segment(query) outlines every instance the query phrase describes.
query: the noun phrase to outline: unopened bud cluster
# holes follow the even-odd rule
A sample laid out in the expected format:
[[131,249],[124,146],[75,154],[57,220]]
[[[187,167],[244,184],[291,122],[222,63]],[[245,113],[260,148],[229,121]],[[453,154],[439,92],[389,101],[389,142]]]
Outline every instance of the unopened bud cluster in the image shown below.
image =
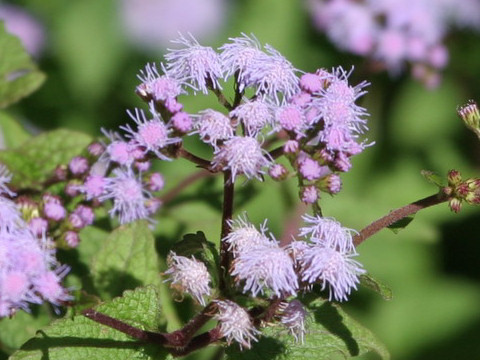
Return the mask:
[[476,205],[480,204],[480,178],[470,178],[462,181],[462,177],[459,171],[455,170],[451,170],[448,174],[448,186],[443,189],[443,192],[450,197],[449,204],[451,210],[458,213],[461,210],[463,201],[471,205]]

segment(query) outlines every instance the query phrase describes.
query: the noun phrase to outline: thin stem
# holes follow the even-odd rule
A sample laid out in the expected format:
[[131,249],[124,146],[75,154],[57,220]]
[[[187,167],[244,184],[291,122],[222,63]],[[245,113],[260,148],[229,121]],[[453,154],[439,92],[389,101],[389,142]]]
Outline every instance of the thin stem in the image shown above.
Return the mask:
[[186,347],[179,349],[172,349],[172,354],[175,356],[184,356],[194,351],[205,347],[221,339],[222,337],[219,326],[218,326],[207,332],[194,337]]
[[373,235],[382,229],[387,227],[398,221],[423,209],[435,205],[448,201],[450,197],[442,192],[432,195],[407,205],[392,211],[388,214],[372,223],[363,229],[352,239],[355,246],[360,245],[365,240]]
[[177,151],[176,153],[177,157],[181,157],[194,163],[198,165],[198,166],[207,170],[210,170],[211,165],[210,161],[206,160],[195,155],[189,152],[189,151],[182,147],[180,147]]
[[176,197],[183,190],[190,185],[203,178],[208,177],[214,175],[210,172],[203,169],[190,175],[184,179],[176,186],[167,193],[160,198],[163,204],[167,203]]
[[220,104],[225,107],[228,111],[230,111],[234,108],[233,107],[225,97],[223,93],[218,89],[217,88],[209,87],[211,91],[215,94]]
[[234,185],[232,178],[231,170],[226,170],[224,173],[224,198],[223,202],[222,223],[221,234],[220,257],[220,289],[224,290],[226,286],[226,275],[228,271],[230,264],[230,256],[228,250],[228,245],[223,239],[229,234],[231,229],[229,223],[233,216]]
[[283,145],[282,145],[270,151],[269,154],[272,159],[276,159],[283,155],[284,153]]
[[109,327],[117,330],[129,336],[138,340],[157,344],[164,345],[168,343],[168,337],[164,334],[151,332],[136,328],[123,322],[123,321],[116,319],[92,309],[88,309],[82,312],[84,316],[96,322]]

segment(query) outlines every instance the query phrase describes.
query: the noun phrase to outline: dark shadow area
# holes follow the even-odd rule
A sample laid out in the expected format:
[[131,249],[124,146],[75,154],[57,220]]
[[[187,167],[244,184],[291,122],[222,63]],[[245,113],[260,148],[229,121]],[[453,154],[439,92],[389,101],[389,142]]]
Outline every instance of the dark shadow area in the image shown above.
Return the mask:
[[355,340],[350,330],[344,325],[342,317],[336,308],[330,302],[326,302],[317,309],[314,314],[315,322],[319,323],[327,329],[331,333],[339,337],[345,344],[351,356],[357,356],[360,351],[358,343]]
[[24,344],[21,349],[25,351],[42,351],[42,360],[48,360],[50,357],[49,352],[55,349],[61,348],[78,347],[106,348],[139,350],[144,354],[157,359],[165,358],[166,354],[165,350],[159,346],[156,346],[152,344],[147,344],[137,341],[120,341],[108,339],[85,338],[69,336],[61,337],[49,337],[43,332],[39,332],[40,337],[33,338]]
[[480,214],[465,217],[462,221],[448,222],[441,225],[441,241],[439,246],[440,252],[441,270],[448,274],[465,277],[465,278],[479,282],[480,280],[480,269],[478,257],[480,253],[480,242],[478,238],[480,231]]
[[112,298],[117,296],[121,296],[125,290],[132,290],[140,286],[144,285],[142,281],[130,275],[116,269],[109,269],[98,274],[98,287],[109,294]]
[[57,258],[61,264],[68,264],[71,268],[71,272],[77,275],[81,278],[82,286],[82,290],[90,294],[98,295],[94,285],[89,266],[80,260],[79,251],[75,249],[64,250],[60,249],[57,252]]
[[[254,342],[251,349],[241,351],[238,346],[235,344],[227,348],[226,353],[228,358],[233,358],[237,360],[262,360],[277,359],[284,356],[286,350],[285,345],[281,342],[271,337],[261,337],[258,342]],[[233,354],[235,355],[228,355]]]
[[418,350],[413,356],[409,357],[410,360],[418,360],[433,359],[440,360],[463,359],[480,359],[480,320],[477,321],[466,327],[449,338],[443,339],[441,341],[429,344]]

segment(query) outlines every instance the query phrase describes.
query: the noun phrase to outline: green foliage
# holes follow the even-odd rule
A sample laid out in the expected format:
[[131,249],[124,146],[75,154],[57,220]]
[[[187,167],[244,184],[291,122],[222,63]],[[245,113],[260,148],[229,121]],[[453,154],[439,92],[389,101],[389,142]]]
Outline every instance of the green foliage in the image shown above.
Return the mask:
[[206,239],[204,233],[199,231],[195,234],[186,234],[181,241],[180,241],[173,246],[172,251],[180,255],[188,257],[193,256],[198,260],[204,262],[208,269],[210,274],[214,277],[214,283],[215,285],[218,281],[217,277],[219,265],[219,259],[218,252],[214,244]]
[[368,274],[363,274],[359,276],[360,282],[361,285],[377,293],[385,300],[390,300],[393,298],[393,294],[391,289],[389,287],[378,280],[371,275],[367,273]]
[[284,329],[280,327],[269,327],[262,330],[263,336],[253,345],[251,350],[240,352],[235,344],[227,349],[227,360],[263,359],[274,360],[309,360],[345,359],[373,352],[379,355],[381,359],[390,359],[389,353],[383,344],[367,329],[354,320],[342,310],[339,306],[325,300],[316,300],[309,305],[313,315],[307,326],[307,331],[304,344],[299,343]]
[[[55,321],[49,326],[37,333],[36,337],[30,340],[11,356],[10,360],[39,360],[48,358],[50,360],[70,360],[87,359],[91,360],[128,359],[163,360],[171,357],[160,346],[148,344],[141,344],[118,331],[93,321],[81,315],[77,315],[73,319],[67,318]],[[124,292],[123,296],[97,307],[97,311],[125,322],[135,327],[156,332],[158,320],[160,316],[159,297],[155,287],[146,287]]]
[[4,163],[13,175],[12,184],[15,187],[27,188],[40,190],[45,187],[41,184],[50,177],[58,164],[67,164],[71,158],[82,152],[91,141],[91,137],[83,133],[63,129],[59,129],[50,132],[46,132],[34,137],[17,147],[0,152],[0,162]]
[[427,181],[441,188],[445,186],[444,183],[443,179],[437,174],[431,171],[427,170],[422,170],[421,173]]
[[415,216],[413,215],[409,215],[411,216],[407,216],[395,222],[387,227],[387,228],[391,230],[396,234],[400,231],[402,230],[410,224],[413,220]]
[[154,237],[149,229],[147,221],[139,221],[121,226],[113,231],[104,242],[102,246],[94,258],[90,268],[92,275],[95,288],[102,299],[107,299],[120,295],[125,289],[133,289],[139,286],[152,284],[158,289],[160,282],[158,256],[155,250]]
[[7,148],[13,148],[19,146],[31,137],[31,135],[10,115],[4,111],[0,111],[0,142]]
[[37,69],[37,67],[23,47],[19,39],[7,32],[3,23],[0,21],[0,108],[4,108],[27,96],[36,90],[45,81],[45,75]]

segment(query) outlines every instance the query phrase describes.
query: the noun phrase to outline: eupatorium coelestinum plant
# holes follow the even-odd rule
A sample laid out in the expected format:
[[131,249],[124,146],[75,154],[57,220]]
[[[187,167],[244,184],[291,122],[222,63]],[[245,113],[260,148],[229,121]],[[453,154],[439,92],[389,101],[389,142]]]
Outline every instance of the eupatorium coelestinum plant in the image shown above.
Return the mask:
[[[335,302],[347,301],[361,283],[388,298],[387,288],[369,275],[357,258],[357,246],[382,228],[400,225],[400,221],[424,208],[448,201],[451,209],[458,213],[463,203],[480,203],[480,179],[463,179],[458,171],[450,170],[446,186],[431,173],[423,174],[440,188],[438,193],[393,211],[358,232],[323,214],[321,196],[338,194],[342,187],[341,175],[352,168],[351,158],[375,144],[366,139],[368,111],[358,104],[369,83],[350,84],[350,72],[340,67],[307,73],[298,70],[273,47],[261,44],[253,35],[234,38],[218,49],[202,46],[190,35],[180,37],[160,65],[148,64],[139,72],[136,92],[146,106],[127,112],[132,120],[116,129],[102,129],[105,137],[98,142],[78,136],[56,163],[47,162],[44,168],[33,167],[28,156],[19,164],[16,154],[51,147],[62,149],[59,133],[32,140],[28,151],[21,147],[0,153],[0,244],[0,317],[15,317],[20,310],[29,311],[31,304],[50,303],[57,309],[70,308],[68,316],[45,329],[46,343],[39,334],[11,358],[42,358],[46,350],[51,358],[98,358],[102,357],[163,359],[169,356],[183,356],[212,344],[235,360],[251,348],[259,356],[298,356],[307,345],[327,359],[333,352],[353,356],[373,351],[388,359],[388,352],[369,331],[349,318]],[[224,176],[219,238],[207,240],[202,232],[186,235],[169,249],[161,283],[152,232],[157,225],[156,214],[182,189],[198,179],[218,175]],[[247,182],[262,182],[268,177],[278,182],[296,179],[299,201],[309,206],[290,235],[279,238],[268,229],[267,219],[252,223],[247,213],[234,207],[235,188]],[[94,256],[88,278],[71,287],[61,286],[70,269],[56,258],[56,250],[77,251],[80,257],[90,255],[81,251],[82,244],[106,233],[92,226],[109,215],[116,226]],[[164,194],[165,177],[155,169],[156,162],[169,162],[183,158],[201,170]],[[178,299],[192,299],[198,312],[183,325],[169,314],[167,284]],[[207,108],[192,114],[184,110],[182,96],[201,96],[213,92],[223,110]],[[476,104],[470,103],[458,111],[469,127],[478,132],[480,115]],[[208,157],[185,147],[185,138],[193,138],[209,147]],[[358,346],[354,349],[347,346],[342,336],[346,331]],[[113,300],[115,289],[136,288]],[[35,175],[20,175],[27,164]]]

